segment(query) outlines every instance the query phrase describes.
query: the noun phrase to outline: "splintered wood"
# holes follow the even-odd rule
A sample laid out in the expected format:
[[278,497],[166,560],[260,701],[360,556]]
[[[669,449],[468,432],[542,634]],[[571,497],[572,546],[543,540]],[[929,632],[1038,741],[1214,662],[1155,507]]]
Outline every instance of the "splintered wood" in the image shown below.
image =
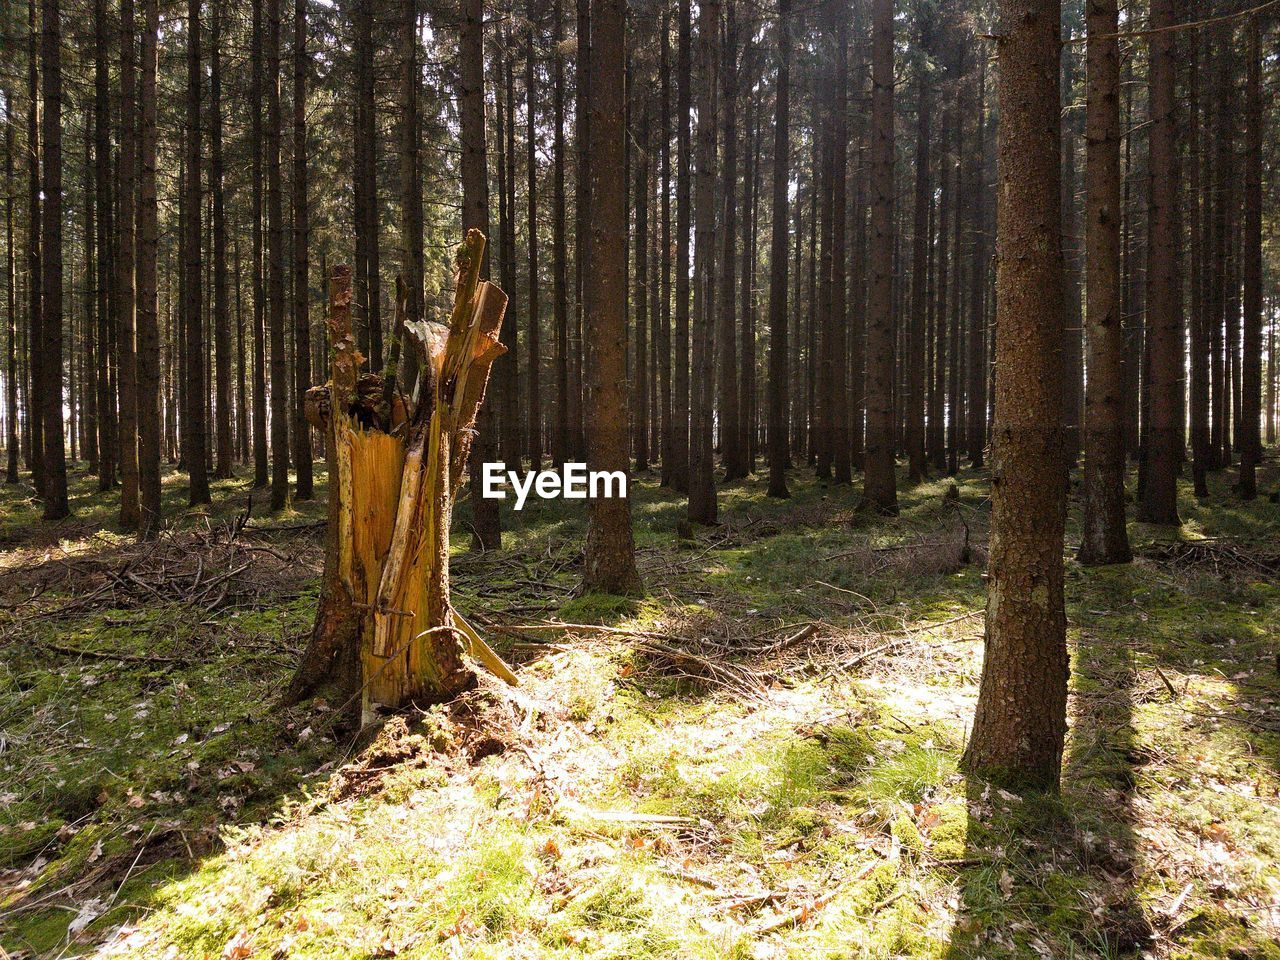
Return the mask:
[[470,230],[458,252],[454,305],[448,324],[396,317],[407,349],[417,349],[420,376],[411,396],[394,393],[382,403],[381,384],[358,372],[363,360],[352,337],[350,268],[334,268],[329,329],[332,345],[332,366],[328,397],[309,397],[308,412],[329,430],[336,473],[330,489],[337,502],[335,534],[325,564],[334,563],[346,595],[323,599],[316,625],[333,616],[325,601],[353,607],[361,671],[362,713],[368,718],[376,704],[395,708],[409,701],[439,701],[453,696],[474,682],[467,655],[514,685],[516,677],[450,604],[448,555],[452,506],[494,360],[507,349],[497,340],[508,298],[497,286],[478,278],[486,240],[480,231]]

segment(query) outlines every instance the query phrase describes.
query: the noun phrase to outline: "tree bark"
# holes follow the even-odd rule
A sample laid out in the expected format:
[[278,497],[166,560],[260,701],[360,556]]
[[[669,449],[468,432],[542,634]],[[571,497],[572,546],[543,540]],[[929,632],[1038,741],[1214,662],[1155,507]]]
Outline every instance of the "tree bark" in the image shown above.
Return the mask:
[[832,126],[833,130],[831,179],[832,211],[832,249],[830,261],[830,315],[832,346],[831,361],[831,387],[832,409],[830,442],[834,481],[841,485],[852,481],[849,432],[847,324],[847,230],[848,144],[847,127],[848,105],[848,27],[850,12],[847,0],[828,0],[830,17],[829,36],[834,47],[835,65],[832,88]]
[[[592,14],[589,111],[590,201],[592,215],[584,271],[587,395],[587,462],[589,471],[620,471],[625,475],[629,466],[627,424],[628,406],[625,355],[627,336],[625,313],[627,289],[624,245],[627,229],[623,193],[617,186],[623,182],[625,93],[624,88],[625,0],[594,0]],[[585,549],[584,589],[626,595],[641,593],[642,587],[635,560],[629,497],[592,497],[589,502],[589,519]]]
[[211,503],[207,474],[205,383],[205,346],[203,328],[203,284],[201,215],[202,211],[201,89],[202,69],[200,46],[201,0],[188,0],[187,23],[187,81],[184,201],[184,256],[185,260],[183,313],[185,371],[181,381],[185,392],[182,422],[184,441],[182,458],[190,479],[189,500],[190,505]]
[[158,0],[144,0],[141,63],[139,146],[140,174],[139,181],[137,290],[138,448],[140,517],[139,531],[142,538],[151,539],[158,535],[162,524],[161,467],[160,345],[157,312],[157,244],[158,238],[156,172],[157,164],[156,86],[158,32],[159,28]]
[[553,78],[552,89],[554,121],[553,160],[553,313],[555,344],[554,365],[556,408],[551,458],[556,465],[562,465],[570,458],[569,355],[569,321],[568,317],[565,170],[566,139],[565,135],[564,62],[562,50],[564,39],[562,0],[553,0]]
[[[28,159],[27,224],[27,255],[28,323],[27,352],[28,384],[26,399],[27,458],[35,491],[41,495],[45,478],[42,398],[46,392],[43,359],[45,348],[43,321],[42,234],[41,167],[43,152],[41,147],[40,76],[40,37],[38,27],[38,0],[28,0],[27,154]],[[104,328],[108,322],[104,306],[99,313]],[[108,473],[107,486],[114,482],[114,474]],[[101,57],[105,75],[105,50]],[[95,107],[95,126],[100,115]]]
[[1060,12],[1058,0],[1001,0],[998,49],[999,155],[996,380],[991,533],[984,665],[972,733],[961,764],[967,772],[1017,787],[1057,789],[1066,726],[1067,662],[1062,555],[1066,500],[1061,399],[1062,381],[1063,268],[1061,242],[1059,62]]
[[354,0],[352,7],[353,44],[352,49],[355,78],[355,101],[353,107],[353,146],[355,165],[353,182],[355,257],[356,337],[361,350],[369,355],[370,370],[379,371],[383,368],[383,343],[380,310],[380,264],[378,230],[377,179],[377,135],[373,30],[375,0]]
[[110,109],[109,68],[107,48],[106,0],[95,0],[95,93],[93,109],[95,241],[94,302],[96,321],[98,371],[96,405],[98,409],[98,489],[105,492],[116,484],[119,449],[117,443],[117,407],[113,374],[116,350],[114,333],[115,318],[110,309],[112,288],[115,282],[111,268],[110,212],[112,208],[110,188]]
[[739,434],[741,413],[739,399],[736,338],[736,270],[738,164],[737,150],[738,128],[738,90],[737,13],[735,0],[727,0],[721,70],[722,88],[722,168],[718,175],[722,181],[723,206],[720,221],[721,261],[718,271],[719,290],[718,315],[715,319],[715,366],[721,451],[726,481],[741,479],[746,474]]
[[299,500],[310,500],[313,495],[313,455],[311,433],[303,412],[303,398],[312,381],[309,300],[309,251],[310,233],[308,199],[306,100],[310,56],[307,49],[307,0],[295,0],[293,83],[293,294],[294,349],[293,456],[296,471],[295,494]]
[[897,514],[892,389],[894,374],[894,336],[892,315],[894,128],[893,105],[893,0],[872,0],[873,137],[871,155],[871,202],[870,273],[867,315],[867,423],[864,459],[864,504],[878,513]]
[[694,201],[696,256],[694,271],[695,285],[692,323],[693,343],[692,371],[694,376],[690,422],[688,519],[694,522],[713,525],[717,518],[717,502],[713,479],[712,427],[713,419],[715,296],[715,233],[716,95],[718,86],[720,11],[720,0],[708,0],[699,7],[698,49],[703,86],[698,108],[696,193]]
[[[252,180],[251,188],[253,316],[253,431],[254,485],[257,489],[269,484],[269,469],[267,423],[267,365],[266,294],[264,264],[263,208],[264,204],[263,177],[263,151],[255,148],[252,152],[251,172]],[[254,145],[263,143],[262,101],[265,93],[263,0],[252,0],[250,114],[250,135]]]
[[931,79],[926,75],[928,53],[924,45],[929,26],[923,15],[917,33],[921,48],[916,65],[917,107],[913,224],[912,303],[908,331],[907,357],[906,438],[909,478],[913,482],[921,482],[927,473],[925,454],[925,398],[924,393],[926,349],[925,345],[928,305],[929,215],[931,194],[930,163]]
[[266,287],[267,321],[270,345],[271,479],[270,509],[275,512],[286,507],[289,490],[289,437],[288,374],[285,344],[284,240],[283,233],[281,149],[283,122],[280,94],[281,0],[266,0],[266,96],[267,116],[265,136],[267,175]]
[[1086,243],[1088,363],[1084,426],[1084,498],[1079,561],[1088,564],[1127,563],[1131,558],[1125,521],[1123,410],[1124,346],[1120,314],[1120,148],[1118,6],[1116,0],[1087,0],[1086,195]]
[[5,264],[7,320],[6,325],[6,422],[5,426],[6,452],[6,483],[16,485],[19,481],[18,342],[17,301],[16,295],[17,277],[14,246],[14,227],[13,208],[15,195],[14,176],[14,112],[12,94],[6,86],[3,93],[6,105],[5,124],[5,210],[6,256]]
[[528,371],[526,440],[531,472],[540,472],[544,455],[541,386],[541,341],[539,297],[538,223],[536,101],[535,31],[533,14],[530,8],[525,53],[526,134],[528,295]]
[[1261,47],[1259,18],[1255,13],[1247,24],[1248,33],[1245,118],[1246,125],[1243,227],[1243,322],[1242,329],[1240,434],[1239,441],[1241,456],[1238,492],[1242,499],[1251,500],[1257,497],[1256,471],[1261,458],[1262,340],[1262,162],[1264,118],[1261,89]]
[[43,352],[41,357],[44,373],[40,401],[43,424],[43,519],[53,521],[69,515],[63,411],[63,311],[62,138],[61,10],[59,0],[43,0],[41,28],[41,78],[42,94],[41,183],[43,199],[41,257]]
[[140,521],[138,443],[139,426],[137,384],[135,256],[135,186],[137,155],[137,122],[134,7],[132,0],[122,0],[120,7],[120,96],[121,126],[117,180],[118,190],[116,229],[115,285],[117,310],[116,329],[119,379],[119,450],[121,485],[120,524],[127,529],[135,529]]
[[671,205],[670,201],[671,175],[670,20],[670,4],[663,4],[659,46],[660,122],[659,138],[661,159],[659,182],[661,215],[660,260],[660,308],[656,333],[656,368],[661,466],[660,481],[663,486],[672,486],[675,453],[672,401],[671,301],[672,293]]
[[1140,507],[1142,519],[1156,524],[1178,525],[1177,483],[1181,445],[1181,409],[1183,358],[1183,329],[1181,279],[1178,274],[1180,229],[1177,206],[1179,201],[1179,172],[1176,152],[1175,35],[1169,28],[1175,23],[1173,0],[1152,0],[1151,27],[1159,31],[1149,36],[1150,172],[1148,225],[1147,330],[1151,422],[1147,434],[1147,469]]
[[[477,229],[488,236],[489,214],[485,121],[483,36],[483,0],[464,0],[459,51],[461,60],[459,106],[462,147],[462,225],[464,230]],[[501,531],[498,502],[476,495],[482,486],[483,462],[496,460],[494,426],[488,412],[482,407],[477,418],[476,433],[470,452],[473,528],[472,548],[480,550],[501,548]],[[485,254],[480,267],[480,277],[487,280],[489,273],[488,258]],[[418,256],[421,256],[421,236],[419,231]]]
[[788,397],[789,358],[788,303],[788,249],[790,154],[789,122],[790,117],[791,0],[780,0],[776,27],[777,63],[774,98],[775,102],[772,187],[772,217],[770,242],[769,357],[769,375],[767,387],[768,423],[769,496],[785,498],[790,496],[786,481],[786,470],[789,464]]
[[674,323],[674,398],[672,408],[672,428],[670,486],[678,492],[689,492],[690,400],[690,284],[689,279],[690,257],[689,235],[691,223],[691,127],[692,101],[691,0],[680,0],[677,48],[677,97],[676,114],[677,136],[675,290]]
[[210,100],[209,111],[210,133],[210,154],[209,187],[212,201],[211,218],[213,266],[213,292],[212,313],[214,340],[215,384],[215,479],[225,479],[232,476],[234,457],[232,429],[231,338],[228,291],[224,172],[223,167],[222,68],[221,58],[223,13],[215,7],[210,9]]
[[640,94],[645,100],[639,111],[640,119],[635,135],[639,147],[637,160],[633,162],[636,260],[634,285],[635,319],[634,388],[632,392],[632,423],[636,472],[648,471],[649,466],[648,381],[648,337],[650,304],[648,298],[649,190],[649,100],[647,92]]

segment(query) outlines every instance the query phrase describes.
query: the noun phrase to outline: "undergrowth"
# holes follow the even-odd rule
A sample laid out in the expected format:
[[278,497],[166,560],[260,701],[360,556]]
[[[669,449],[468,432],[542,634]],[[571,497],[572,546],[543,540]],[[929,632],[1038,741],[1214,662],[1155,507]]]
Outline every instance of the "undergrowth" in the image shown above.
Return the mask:
[[[247,957],[784,958],[1170,957],[1280,958],[1280,738],[1274,638],[1280,630],[1280,587],[1273,576],[1209,569],[1155,550],[1171,533],[1133,524],[1137,562],[1108,570],[1066,565],[1073,685],[1064,785],[1059,796],[1013,795],[957,773],[980,673],[987,478],[968,473],[905,491],[900,517],[875,521],[854,510],[859,490],[818,484],[799,471],[788,502],[768,501],[757,478],[721,487],[722,525],[681,537],[682,501],[645,476],[632,485],[637,545],[649,595],[639,600],[577,594],[586,513],[579,502],[534,503],[508,514],[504,550],[470,555],[464,505],[454,548],[455,602],[478,617],[522,680],[514,691],[486,682],[463,703],[395,717],[375,740],[356,738],[324,699],[282,711],[276,705],[314,613],[322,499],[267,518],[256,505],[244,532],[262,558],[257,595],[204,609],[173,599],[71,606],[119,568],[128,538],[112,525],[116,498],[78,476],[72,490],[73,519],[47,527],[25,487],[0,492],[0,943],[11,956]],[[1181,539],[1228,538],[1242,549],[1276,536],[1275,506],[1235,501],[1223,474],[1203,505],[1183,491]],[[218,483],[213,507],[189,512],[176,474],[164,486],[176,543],[197,543],[235,525],[249,494],[245,479]],[[691,636],[759,682],[747,696],[661,651]]]

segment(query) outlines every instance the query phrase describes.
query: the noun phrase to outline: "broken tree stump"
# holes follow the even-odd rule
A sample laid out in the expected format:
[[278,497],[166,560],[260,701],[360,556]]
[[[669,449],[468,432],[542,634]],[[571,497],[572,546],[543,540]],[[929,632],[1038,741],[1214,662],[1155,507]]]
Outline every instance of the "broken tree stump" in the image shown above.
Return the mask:
[[[294,703],[328,680],[359,691],[362,717],[367,720],[378,705],[396,708],[408,702],[438,702],[452,698],[475,683],[469,657],[512,684],[517,679],[451,605],[449,590],[449,542],[452,506],[494,360],[506,350],[497,338],[508,299],[498,287],[478,278],[486,237],[473,228],[457,252],[455,300],[448,325],[424,320],[396,323],[405,340],[400,349],[416,351],[418,380],[407,397],[391,381],[359,372],[363,361],[351,333],[351,268],[335,266],[330,283],[331,378],[328,386],[315,388],[307,396],[307,415],[329,435],[330,521],[321,598],[309,647],[285,699]],[[358,672],[358,683],[343,673]]]

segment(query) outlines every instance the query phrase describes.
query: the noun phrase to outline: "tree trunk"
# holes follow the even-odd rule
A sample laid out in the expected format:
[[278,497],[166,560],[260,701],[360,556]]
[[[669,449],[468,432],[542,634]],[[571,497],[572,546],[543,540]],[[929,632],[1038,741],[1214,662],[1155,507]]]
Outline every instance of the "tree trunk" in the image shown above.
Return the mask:
[[14,176],[14,115],[12,95],[6,86],[4,93],[6,105],[5,126],[5,214],[6,256],[5,265],[7,317],[6,328],[6,422],[5,426],[6,452],[6,484],[19,483],[18,377],[18,337],[16,288],[17,280],[14,246],[14,227],[13,208],[15,195]]
[[690,284],[689,279],[690,257],[689,239],[691,215],[691,117],[692,111],[691,0],[680,0],[677,48],[677,103],[676,108],[677,142],[674,340],[674,397],[672,409],[672,427],[670,485],[675,491],[688,493],[689,489],[690,405]]
[[140,172],[139,181],[137,291],[138,445],[140,515],[139,533],[145,540],[158,536],[162,522],[161,473],[160,345],[157,312],[157,131],[156,116],[157,48],[159,24],[158,0],[144,0],[141,63],[139,146]]
[[661,157],[660,186],[661,204],[660,270],[661,274],[660,295],[661,306],[656,334],[656,376],[658,383],[658,402],[660,430],[661,485],[672,486],[675,451],[672,402],[671,302],[672,292],[671,208],[670,199],[671,176],[670,13],[669,5],[663,5],[659,58],[661,109],[659,140]]
[[635,268],[635,355],[632,399],[632,423],[634,442],[636,472],[648,471],[649,466],[648,381],[648,347],[649,305],[648,294],[649,190],[649,98],[646,90],[635,137],[640,147],[634,166],[634,192],[636,261]]
[[473,229],[460,250],[454,308],[448,327],[425,322],[406,328],[405,350],[418,350],[424,365],[418,406],[409,412],[406,397],[397,393],[385,417],[367,408],[358,420],[353,414],[367,387],[381,399],[381,378],[359,375],[361,356],[352,337],[350,267],[335,266],[330,283],[331,380],[308,393],[308,416],[315,425],[329,431],[328,458],[332,471],[324,579],[311,640],[283,700],[294,704],[328,682],[362,700],[361,719],[371,721],[375,704],[396,709],[409,702],[434,703],[451,699],[474,682],[474,675],[462,656],[464,649],[512,684],[516,679],[452,607],[449,595],[449,537],[454,492],[461,476],[476,411],[482,403],[492,361],[503,351],[497,337],[506,305],[505,294],[479,278],[485,238]]
[[265,141],[267,171],[266,304],[270,345],[271,479],[270,510],[277,511],[286,507],[289,490],[289,389],[285,342],[284,240],[282,202],[281,140],[283,125],[280,91],[281,0],[266,0],[266,94],[267,116]]
[[189,501],[191,505],[211,503],[207,474],[204,340],[202,315],[203,299],[201,240],[201,107],[200,0],[188,0],[187,47],[186,156],[185,166],[184,239],[185,268],[184,283],[184,314],[185,372],[181,382],[186,393],[182,419],[184,436],[183,461],[190,478]]
[[93,115],[94,161],[93,181],[95,221],[93,254],[95,262],[93,299],[96,322],[98,373],[96,385],[96,406],[98,410],[98,489],[105,492],[115,485],[119,450],[117,444],[117,406],[112,377],[115,349],[113,332],[115,319],[109,309],[109,292],[115,280],[111,275],[111,238],[108,231],[111,209],[110,178],[110,102],[106,0],[94,0],[95,36],[95,93]]
[[1125,472],[1123,426],[1124,347],[1120,313],[1120,151],[1118,9],[1116,0],[1087,0],[1086,197],[1086,247],[1088,347],[1088,379],[1086,387],[1084,429],[1084,500],[1079,561],[1088,564],[1126,563],[1131,560],[1125,521]]
[[222,78],[221,55],[223,13],[215,7],[210,10],[212,22],[210,30],[210,158],[209,187],[212,197],[211,221],[213,265],[213,315],[215,382],[215,478],[223,480],[232,476],[234,456],[231,399],[231,335],[228,297],[227,252],[222,132]]
[[833,131],[831,179],[832,209],[832,248],[830,264],[831,373],[832,410],[830,442],[834,482],[844,484],[852,481],[849,433],[847,336],[847,226],[848,146],[847,127],[848,105],[848,27],[850,12],[847,0],[828,0],[830,21],[828,33],[834,47],[835,67],[832,88],[832,127]]
[[134,7],[132,0],[122,0],[120,7],[120,83],[121,125],[117,181],[118,189],[115,269],[118,313],[115,325],[119,376],[119,448],[121,485],[120,524],[127,529],[136,529],[140,520],[139,492],[137,362],[136,351],[135,222],[135,184],[137,157],[137,120]]
[[383,343],[380,310],[380,295],[377,186],[377,135],[373,36],[374,0],[354,0],[352,7],[353,44],[352,49],[355,77],[355,102],[353,108],[353,146],[355,165],[353,184],[355,243],[355,280],[357,341],[361,350],[369,356],[371,371],[380,371],[383,366]]
[[553,0],[553,104],[554,118],[553,165],[553,314],[555,343],[554,366],[556,404],[554,433],[552,439],[552,461],[561,466],[570,458],[569,415],[569,328],[567,295],[567,264],[565,196],[565,150],[564,60],[562,50],[564,39],[562,0]]
[[[627,421],[628,407],[625,355],[627,336],[625,313],[627,290],[624,244],[627,230],[623,193],[617,186],[624,181],[624,0],[594,0],[590,68],[589,125],[591,229],[587,241],[584,271],[587,395],[587,462],[589,471],[627,472],[629,466]],[[591,496],[585,549],[584,590],[626,595],[641,593],[642,586],[635,562],[629,497]]]
[[926,449],[929,460],[935,469],[942,472],[946,467],[946,433],[947,343],[945,322],[949,272],[949,261],[946,254],[951,209],[954,199],[951,179],[948,174],[952,163],[950,150],[955,119],[954,104],[948,103],[944,108],[938,155],[938,200],[935,213],[935,260],[932,278],[933,296],[930,301],[932,313],[932,375],[930,379]]
[[[36,493],[41,494],[44,488],[43,397],[46,391],[44,362],[45,342],[43,320],[42,233],[41,164],[43,153],[41,145],[40,78],[40,40],[38,31],[37,0],[28,0],[28,72],[27,151],[28,161],[27,246],[28,330],[27,347],[28,387],[26,391],[26,411],[28,463]],[[99,313],[104,329],[108,321],[104,306]],[[105,122],[95,106],[95,124]],[[104,476],[107,487],[114,481],[114,475],[109,473]],[[105,50],[101,54],[102,70],[105,76]],[[105,449],[113,449],[113,443],[107,443]]]
[[1207,476],[1209,466],[1209,386],[1208,293],[1212,285],[1207,274],[1206,246],[1208,198],[1204,196],[1209,151],[1204,147],[1200,72],[1201,52],[1205,45],[1204,37],[1200,36],[1194,39],[1189,58],[1189,98],[1190,102],[1188,159],[1189,163],[1188,196],[1191,218],[1189,234],[1190,272],[1189,364],[1190,371],[1189,428],[1191,443],[1194,492],[1197,497],[1208,497]]
[[[464,0],[461,33],[459,38],[460,70],[459,109],[462,147],[462,225],[465,232],[474,229],[488,235],[489,215],[485,120],[483,37],[483,0]],[[476,423],[477,433],[470,452],[471,501],[473,520],[472,548],[480,550],[501,548],[501,531],[498,501],[481,497],[483,462],[496,460],[494,426],[488,412],[481,408]],[[487,280],[489,273],[487,254],[480,263],[480,278]],[[421,258],[421,233],[419,225],[417,255]]]
[[879,513],[897,514],[892,391],[894,372],[894,337],[892,312],[894,129],[893,104],[893,0],[872,0],[873,137],[871,155],[871,201],[870,274],[867,315],[867,423],[864,462],[864,505]]
[[1261,52],[1259,19],[1255,13],[1247,25],[1248,35],[1245,118],[1246,122],[1243,228],[1243,324],[1242,331],[1240,433],[1239,444],[1241,454],[1239,494],[1243,500],[1253,500],[1257,494],[1256,470],[1261,458],[1262,331],[1262,192],[1263,110],[1261,88]]
[[294,356],[293,457],[296,473],[295,496],[302,501],[313,497],[313,457],[311,433],[303,412],[303,398],[312,381],[309,306],[309,244],[310,238],[307,175],[306,79],[311,62],[307,47],[307,0],[295,0],[293,84],[293,286]]
[[1060,12],[1058,0],[1001,0],[998,50],[999,150],[998,226],[1002,254],[998,261],[995,421],[993,454],[992,515],[984,666],[972,732],[961,764],[967,772],[1018,787],[1057,789],[1066,730],[1067,663],[1062,555],[1066,500],[1063,457],[1062,394],[1063,265],[1061,252],[1059,90]]
[[541,340],[539,298],[537,163],[535,39],[532,9],[530,11],[525,54],[527,215],[528,295],[528,370],[526,439],[531,471],[536,473],[542,469],[543,438],[541,387]]
[[777,27],[777,69],[775,85],[775,107],[772,188],[772,217],[770,242],[769,357],[769,374],[767,387],[768,421],[769,496],[785,498],[790,496],[786,481],[786,470],[789,464],[788,399],[789,358],[787,289],[790,158],[789,118],[790,112],[791,0],[779,0]]
[[[514,211],[515,207],[514,92],[512,63],[514,46],[509,22],[492,33],[490,62],[494,77],[496,129],[495,134],[498,205],[498,260],[502,285],[511,297],[501,337],[508,350],[495,364],[494,403],[497,409],[497,458],[513,469],[520,470],[522,452],[519,447],[518,396],[518,359],[515,344],[515,318],[520,308],[515,297],[516,283]],[[508,2],[508,21],[514,11]]]
[[741,413],[739,399],[736,340],[736,291],[737,193],[739,178],[737,163],[738,115],[738,89],[737,16],[735,0],[727,0],[721,68],[723,94],[722,125],[722,169],[718,174],[723,185],[723,207],[720,221],[721,261],[718,272],[719,290],[718,315],[714,322],[716,349],[715,365],[721,452],[726,481],[741,479],[746,472],[739,434]]
[[1181,443],[1181,408],[1183,360],[1183,330],[1181,282],[1178,272],[1180,229],[1178,220],[1179,174],[1176,152],[1175,35],[1169,28],[1175,23],[1173,0],[1152,0],[1151,25],[1156,32],[1149,39],[1150,171],[1147,301],[1151,423],[1147,433],[1147,469],[1140,507],[1141,518],[1151,523],[1178,525],[1177,484]]
[[[917,136],[916,141],[913,224],[912,303],[908,329],[907,363],[906,434],[909,480],[919,483],[927,473],[924,433],[925,425],[925,340],[928,306],[929,214],[931,191],[929,173],[932,80],[926,75],[927,51],[922,50],[916,67],[917,103]],[[922,22],[919,27],[920,46],[924,47],[926,34],[929,29],[927,22]]]
[[44,373],[40,400],[43,423],[44,520],[57,520],[69,515],[63,411],[63,326],[62,131],[61,18],[60,0],[43,0],[41,29],[42,141],[41,185],[43,198],[41,256],[43,351],[41,357]]
[[[253,431],[254,487],[266,487],[269,482],[266,379],[267,375],[266,296],[264,268],[263,207],[263,151],[255,148],[252,152],[251,191],[253,302]],[[252,0],[250,114],[250,136],[254,144],[261,144],[263,136],[262,107],[265,81],[263,41],[263,0]]]
[[584,428],[582,404],[584,388],[583,349],[585,251],[591,222],[590,200],[589,103],[590,81],[590,43],[591,29],[590,0],[576,0],[576,15],[575,152],[576,156],[575,196],[575,304],[572,333],[570,337],[569,404],[570,448],[574,459],[581,459],[584,454]]
[[692,325],[693,339],[691,418],[689,453],[689,486],[688,519],[694,522],[713,525],[717,518],[717,504],[713,478],[713,458],[712,441],[713,417],[715,298],[715,229],[716,95],[718,86],[720,11],[720,0],[707,0],[700,6],[698,42],[703,86],[698,110],[696,194],[694,200],[696,259],[694,269],[695,284]]
[[974,76],[976,108],[974,155],[969,162],[970,180],[968,191],[972,245],[970,264],[970,293],[967,368],[966,438],[968,459],[973,467],[982,468],[986,438],[986,353],[985,293],[987,282],[985,171],[986,134],[985,121],[985,60],[979,57],[979,67]]

